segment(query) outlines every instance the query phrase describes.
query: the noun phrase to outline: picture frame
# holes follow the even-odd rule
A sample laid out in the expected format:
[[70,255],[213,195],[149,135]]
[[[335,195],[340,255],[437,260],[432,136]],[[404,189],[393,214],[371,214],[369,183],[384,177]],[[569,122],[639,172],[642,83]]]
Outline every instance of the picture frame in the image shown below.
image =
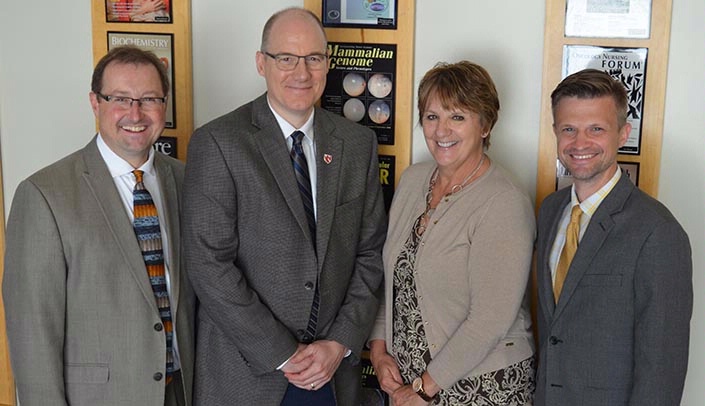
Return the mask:
[[[556,178],[555,189],[556,191],[572,185],[574,180],[567,168],[566,169],[558,159],[556,161]],[[639,185],[639,175],[640,163],[638,162],[616,161],[623,175],[627,175],[632,182],[637,188]]]
[[329,66],[326,84],[320,104],[323,109],[333,112],[373,130],[376,134],[379,145],[395,145],[397,66],[397,44],[332,42],[328,44]]
[[322,23],[324,27],[360,28],[375,29],[397,29],[397,0],[322,0]]
[[134,45],[141,49],[153,52],[165,65],[171,88],[167,100],[167,105],[165,119],[165,128],[176,129],[176,116],[175,101],[176,99],[174,77],[175,77],[174,56],[174,47],[173,34],[167,33],[155,33],[129,32],[107,31],[108,50],[123,45]]
[[172,0],[105,0],[105,12],[106,22],[113,23],[113,22],[124,23],[146,23],[169,24],[173,22],[172,7]]
[[652,0],[566,0],[565,29],[565,37],[574,37],[613,38],[646,39],[650,38],[651,27]]
[[635,186],[639,187],[639,176],[640,162],[634,162],[618,161],[618,164],[622,171],[623,175],[628,176],[630,180],[634,183]]
[[609,47],[582,45],[565,45],[563,55],[562,78],[571,74],[587,68],[602,70],[623,84],[627,92],[628,104],[627,121],[632,127],[626,144],[618,150],[620,154],[633,155],[641,155],[642,125],[644,121],[644,104],[646,100],[645,91],[648,60],[648,48]]

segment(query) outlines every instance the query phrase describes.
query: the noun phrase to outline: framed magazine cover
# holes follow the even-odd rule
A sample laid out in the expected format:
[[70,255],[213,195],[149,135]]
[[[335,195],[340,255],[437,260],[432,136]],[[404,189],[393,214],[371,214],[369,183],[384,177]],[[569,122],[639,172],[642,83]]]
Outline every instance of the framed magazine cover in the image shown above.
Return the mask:
[[379,29],[397,29],[397,0],[322,0],[322,22],[324,27],[349,27]]
[[171,2],[174,0],[105,0],[105,10],[106,22],[141,23],[173,23]]
[[132,45],[144,50],[152,51],[165,65],[171,88],[167,100],[167,105],[165,119],[165,128],[176,129],[176,118],[175,103],[176,97],[174,79],[174,67],[173,34],[157,33],[117,32],[107,31],[108,50],[116,47],[126,45]]

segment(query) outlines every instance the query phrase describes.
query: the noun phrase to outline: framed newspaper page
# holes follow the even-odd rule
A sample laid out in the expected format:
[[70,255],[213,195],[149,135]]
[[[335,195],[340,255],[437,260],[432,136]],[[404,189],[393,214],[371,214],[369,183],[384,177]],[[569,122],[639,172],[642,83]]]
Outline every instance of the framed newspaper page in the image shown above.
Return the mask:
[[595,37],[644,39],[649,38],[651,30],[651,0],[567,0],[565,20],[565,36],[570,37]]

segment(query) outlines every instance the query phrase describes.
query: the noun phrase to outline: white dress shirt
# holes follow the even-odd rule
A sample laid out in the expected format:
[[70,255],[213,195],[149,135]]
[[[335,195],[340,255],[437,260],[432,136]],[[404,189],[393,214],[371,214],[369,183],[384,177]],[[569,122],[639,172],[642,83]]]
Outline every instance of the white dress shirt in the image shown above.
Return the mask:
[[[165,278],[170,301],[172,297],[169,267],[170,261],[169,252],[169,241],[167,232],[169,225],[164,209],[161,190],[159,184],[156,169],[153,164],[155,151],[151,148],[148,159],[140,168],[134,168],[129,163],[112,151],[98,133],[97,146],[101,155],[107,166],[131,222],[134,222],[134,200],[133,196],[136,179],[132,171],[138,169],[143,171],[143,183],[150,194],[158,212],[160,225],[165,268]],[[174,370],[180,370],[180,364],[176,333],[176,319],[172,307],[172,312],[174,359]]]

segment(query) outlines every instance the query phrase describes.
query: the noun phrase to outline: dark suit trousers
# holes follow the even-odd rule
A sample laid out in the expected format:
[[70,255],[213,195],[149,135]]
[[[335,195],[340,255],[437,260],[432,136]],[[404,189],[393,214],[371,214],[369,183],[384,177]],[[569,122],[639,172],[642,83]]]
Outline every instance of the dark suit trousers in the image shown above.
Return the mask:
[[288,385],[287,390],[280,406],[336,406],[336,401],[332,385],[329,381],[327,384],[317,390],[303,390],[291,384]]

